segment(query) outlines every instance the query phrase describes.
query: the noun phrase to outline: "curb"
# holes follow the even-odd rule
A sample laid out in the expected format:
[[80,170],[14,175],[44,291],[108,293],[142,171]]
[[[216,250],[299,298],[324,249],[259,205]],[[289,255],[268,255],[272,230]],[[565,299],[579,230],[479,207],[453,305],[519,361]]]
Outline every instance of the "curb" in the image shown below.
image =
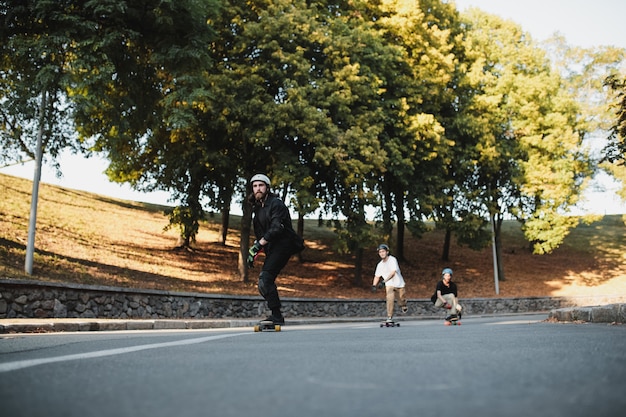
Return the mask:
[[549,315],[549,319],[556,321],[569,322],[582,322],[605,323],[610,323],[617,324],[626,323],[626,304],[612,304],[605,305],[578,307],[571,307],[552,310]]
[[[128,331],[151,330],[183,330],[252,327],[258,323],[258,319],[154,319],[85,319],[58,318],[54,319],[0,319],[0,334],[19,333],[81,332],[92,331]],[[309,324],[339,323],[356,322],[372,322],[373,318],[356,318],[304,318],[288,320],[287,326]],[[381,320],[376,318],[376,322]]]
[[[45,319],[30,319],[0,319],[0,334],[71,332],[102,331],[176,330],[183,330],[252,327],[257,323],[259,319],[100,319],[96,318],[90,319],[59,318]],[[584,322],[617,324],[626,323],[626,304],[613,304],[599,306],[573,307],[551,310],[547,315],[547,320],[562,322]],[[360,317],[341,318],[337,317],[321,318],[314,317],[288,319],[287,325],[322,324],[334,323],[369,322],[379,322],[381,318]],[[398,319],[399,321],[414,320],[436,320],[442,317],[434,316],[406,316]],[[494,314],[471,316],[476,317],[514,316],[543,314],[537,312],[527,313]]]

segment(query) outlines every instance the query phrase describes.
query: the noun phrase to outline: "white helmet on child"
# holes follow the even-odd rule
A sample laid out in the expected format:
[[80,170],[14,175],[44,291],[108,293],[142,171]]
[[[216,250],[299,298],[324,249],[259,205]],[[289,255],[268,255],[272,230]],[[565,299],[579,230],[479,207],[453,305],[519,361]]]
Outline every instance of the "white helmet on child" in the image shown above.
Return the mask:
[[258,173],[260,174],[255,174],[250,180],[250,184],[251,184],[256,181],[261,181],[265,183],[268,187],[270,186],[271,182],[268,176]]

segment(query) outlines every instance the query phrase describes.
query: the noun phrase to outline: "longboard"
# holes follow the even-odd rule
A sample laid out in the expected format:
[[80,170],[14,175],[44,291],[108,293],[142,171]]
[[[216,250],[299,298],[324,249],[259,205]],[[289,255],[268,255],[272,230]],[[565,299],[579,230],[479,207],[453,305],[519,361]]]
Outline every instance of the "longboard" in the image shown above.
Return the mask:
[[390,322],[386,321],[382,321],[380,324],[380,327],[399,327],[401,323],[392,321]]
[[265,321],[261,321],[253,327],[255,332],[259,332],[271,330],[271,331],[280,332],[281,330],[281,325],[275,323],[271,321],[267,321],[263,320]]
[[444,320],[444,325],[448,326],[453,325],[461,325],[461,321],[457,318],[459,317],[456,317],[449,320]]

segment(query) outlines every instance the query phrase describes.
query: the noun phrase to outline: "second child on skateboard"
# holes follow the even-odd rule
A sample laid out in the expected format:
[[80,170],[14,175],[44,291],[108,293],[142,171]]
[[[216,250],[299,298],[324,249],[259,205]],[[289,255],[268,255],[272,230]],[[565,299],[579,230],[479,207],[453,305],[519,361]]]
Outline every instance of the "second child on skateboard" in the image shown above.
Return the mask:
[[386,291],[386,297],[387,323],[393,323],[394,303],[396,298],[403,314],[408,311],[405,289],[405,282],[402,275],[396,258],[390,254],[388,245],[384,244],[380,244],[377,249],[378,254],[381,259],[377,265],[374,276],[372,286],[372,291],[376,291],[378,287],[384,287]]
[[435,307],[442,308],[450,310],[445,319],[446,325],[461,319],[461,312],[462,308],[458,301],[458,292],[456,284],[452,280],[453,271],[449,268],[444,268],[442,271],[442,279],[437,284],[435,291],[430,300],[434,303]]

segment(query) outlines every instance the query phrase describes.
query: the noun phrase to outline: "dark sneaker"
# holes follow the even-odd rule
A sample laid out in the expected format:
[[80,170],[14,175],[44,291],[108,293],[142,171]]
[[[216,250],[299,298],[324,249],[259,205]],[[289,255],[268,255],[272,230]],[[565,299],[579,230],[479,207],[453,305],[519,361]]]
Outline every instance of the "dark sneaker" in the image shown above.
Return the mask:
[[450,321],[455,320],[458,318],[457,315],[453,315],[455,314],[451,315],[450,315],[445,318],[446,321]]
[[264,320],[262,321],[270,321],[274,323],[275,324],[284,324],[285,322],[283,315],[277,316],[273,314],[269,316]]

